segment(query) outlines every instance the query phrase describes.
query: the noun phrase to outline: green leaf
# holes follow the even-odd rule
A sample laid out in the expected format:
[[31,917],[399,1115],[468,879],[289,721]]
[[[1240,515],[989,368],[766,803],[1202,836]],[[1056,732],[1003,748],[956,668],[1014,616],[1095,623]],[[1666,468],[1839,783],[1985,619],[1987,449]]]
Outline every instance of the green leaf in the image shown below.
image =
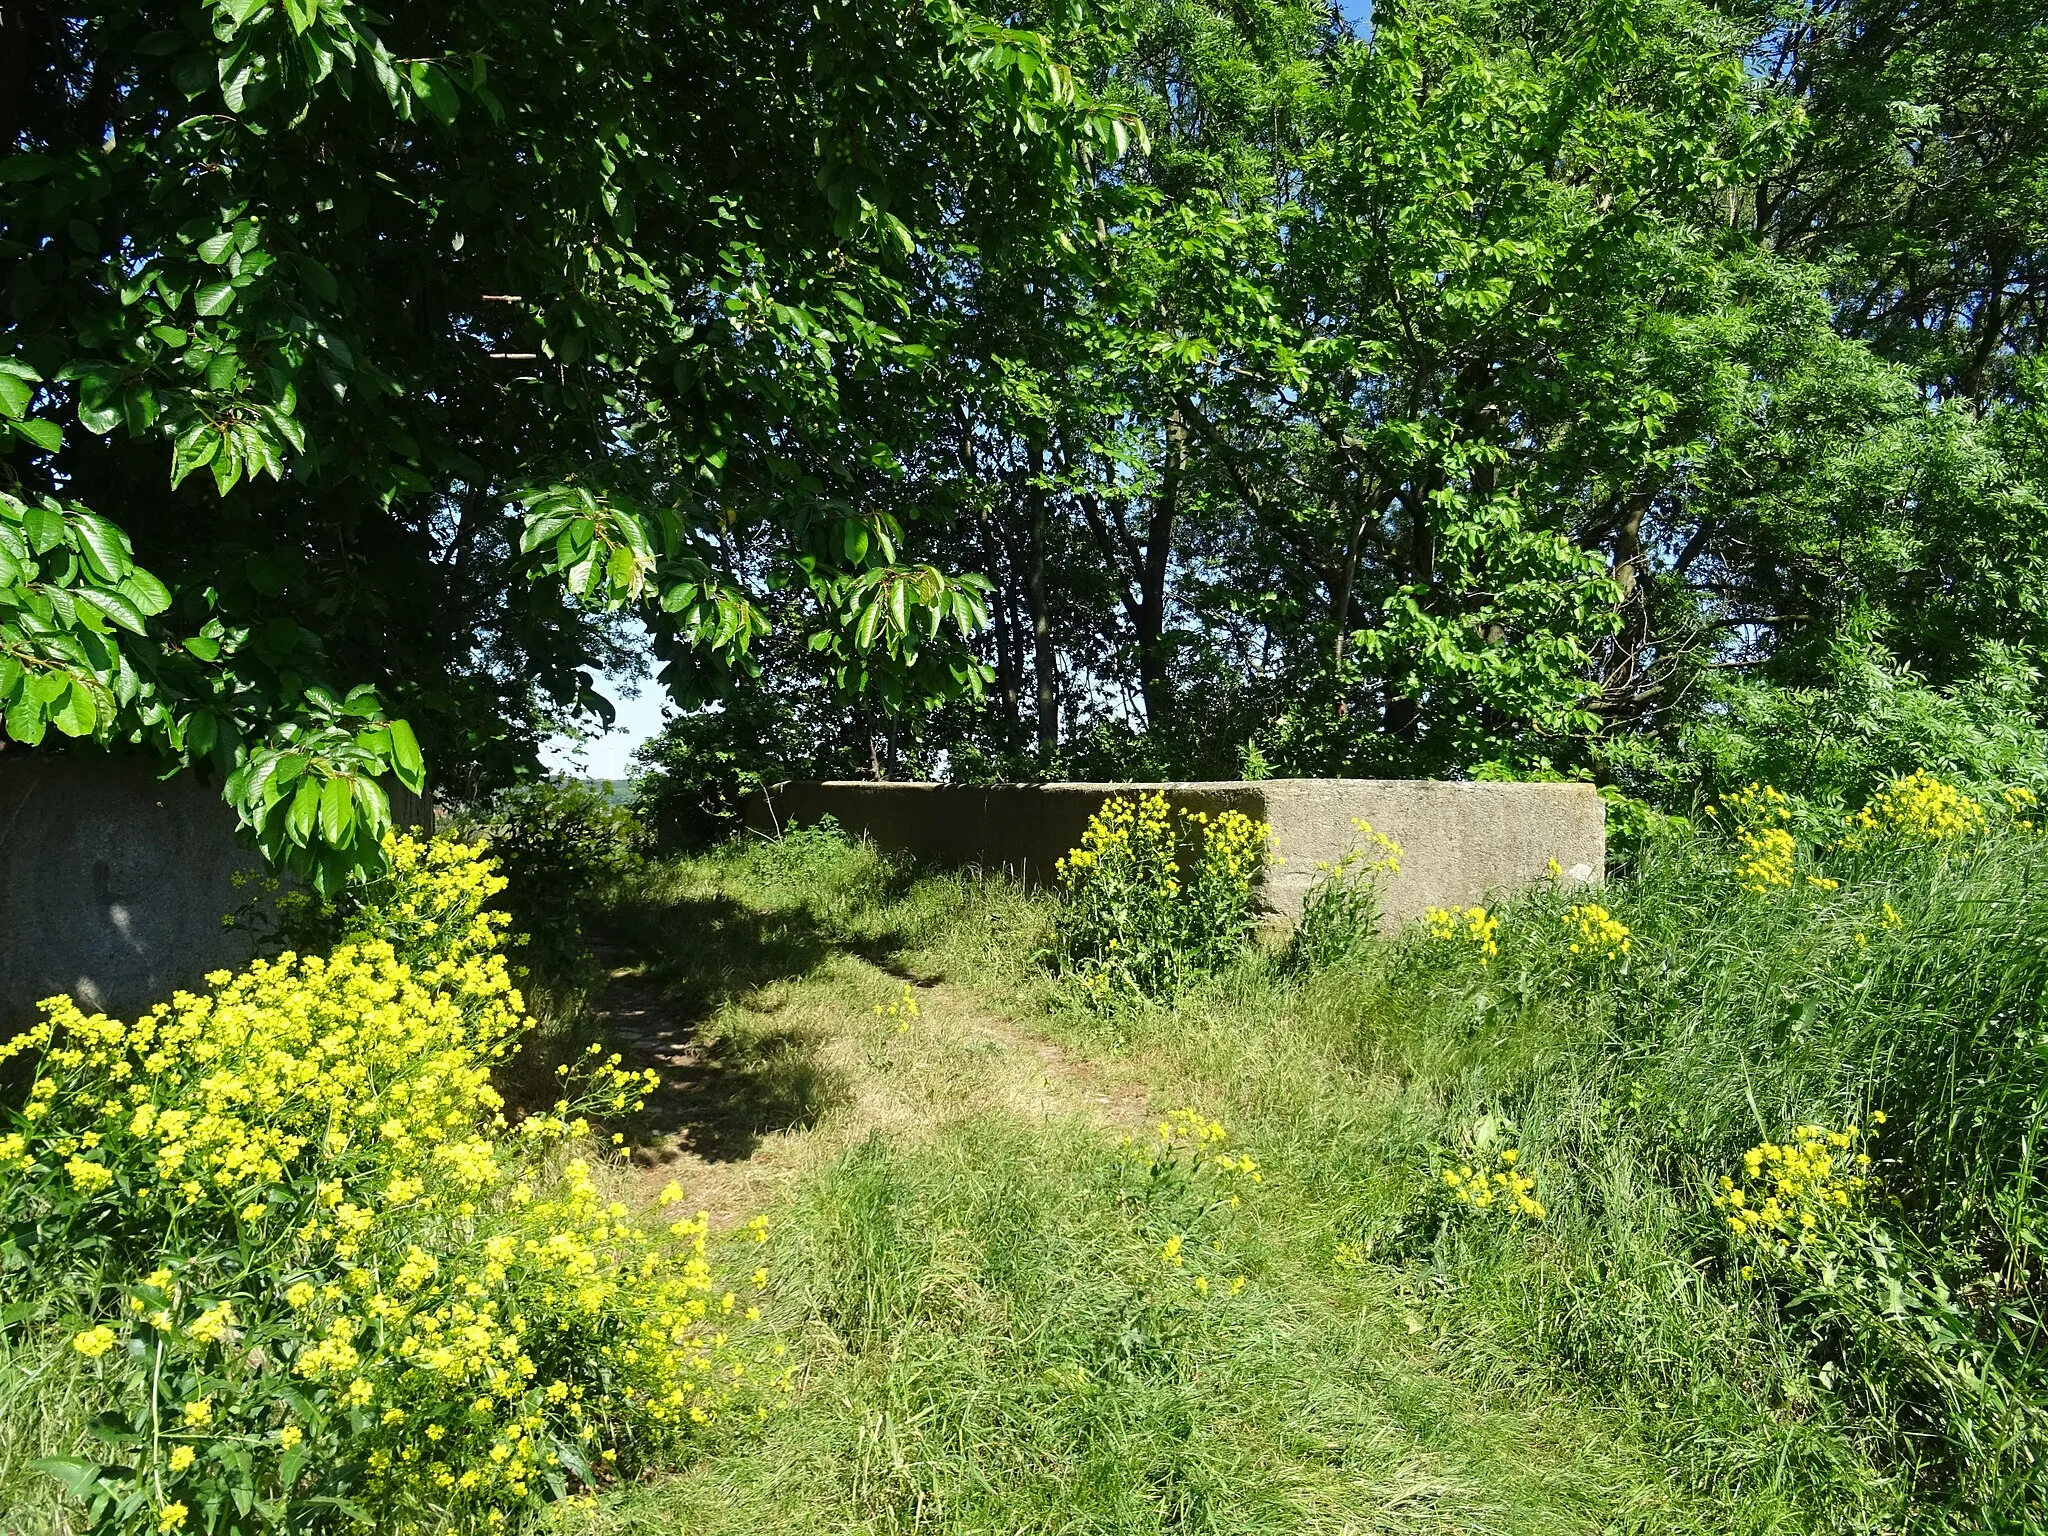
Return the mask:
[[101,395],[95,398],[87,390],[82,390],[77,409],[77,419],[86,430],[96,435],[105,435],[122,424],[123,416],[120,402],[117,398]]
[[222,314],[231,306],[235,291],[233,282],[225,280],[218,280],[198,288],[193,300],[195,312],[201,316],[216,316]]
[[8,705],[5,718],[6,732],[19,742],[34,747],[44,739],[46,724],[43,703],[31,690],[25,690]]
[[81,682],[73,681],[62,704],[50,717],[50,722],[62,733],[75,739],[92,735],[99,721],[99,713],[92,691]]
[[328,780],[322,790],[319,817],[319,829],[323,840],[331,847],[341,847],[347,844],[353,831],[354,818],[352,781],[349,777],[338,776]]
[[34,396],[36,383],[40,382],[40,375],[28,364],[16,358],[0,358],[0,415],[15,420],[23,415]]
[[410,65],[409,74],[415,97],[445,127],[454,121],[460,106],[459,96],[445,73],[431,62],[419,61]]
[[208,422],[201,418],[177,439],[174,450],[171,484],[174,489],[191,473],[209,464],[221,449],[222,435]]
[[57,547],[65,541],[66,524],[62,516],[56,509],[40,504],[28,506],[24,520],[24,526],[32,551],[39,556]]
[[200,259],[210,264],[219,264],[225,261],[232,249],[234,241],[234,230],[226,230],[218,233],[204,241],[197,247]]
[[58,1481],[79,1502],[89,1502],[99,1481],[101,1470],[100,1465],[73,1458],[40,1458],[31,1463],[33,1467]]
[[128,575],[132,568],[132,562],[119,531],[109,521],[93,513],[74,510],[72,521],[80,545],[97,578],[106,582],[116,582]]
[[317,824],[322,798],[322,782],[317,776],[307,775],[300,780],[286,815],[286,830],[292,841],[303,847],[310,843]]
[[400,719],[389,722],[391,742],[391,761],[394,773],[405,787],[415,794],[425,794],[424,760],[414,733],[407,721]]
[[13,432],[47,452],[58,452],[62,446],[62,432],[57,423],[43,418],[11,423]]
[[208,636],[200,635],[187,638],[181,643],[188,652],[201,661],[211,663],[218,660],[221,652],[221,645],[219,639]]
[[80,588],[75,590],[76,599],[96,610],[110,621],[140,636],[146,632],[145,616],[128,598],[118,593],[92,588]]
[[383,789],[372,777],[360,776],[354,782],[354,794],[357,810],[357,818],[371,843],[380,843],[393,824],[388,797]]

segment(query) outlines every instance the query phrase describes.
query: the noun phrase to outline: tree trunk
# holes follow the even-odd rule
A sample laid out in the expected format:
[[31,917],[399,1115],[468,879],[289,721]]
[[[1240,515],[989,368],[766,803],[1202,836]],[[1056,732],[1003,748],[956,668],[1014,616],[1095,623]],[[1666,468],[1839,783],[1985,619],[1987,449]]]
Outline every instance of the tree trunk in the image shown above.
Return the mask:
[[26,124],[26,99],[38,7],[33,0],[0,0],[0,157],[13,152],[18,138]]
[[1052,634],[1047,597],[1047,507],[1042,483],[1044,444],[1035,438],[1028,446],[1028,465],[1032,479],[1026,491],[1029,510],[1029,544],[1026,583],[1026,595],[1034,641],[1035,716],[1038,754],[1042,764],[1051,762],[1059,743],[1057,656]]
[[1140,599],[1135,620],[1138,668],[1149,729],[1158,730],[1169,725],[1174,701],[1164,637],[1170,557],[1186,463],[1187,425],[1178,406],[1167,418],[1165,463],[1146,532],[1144,565],[1140,580]]

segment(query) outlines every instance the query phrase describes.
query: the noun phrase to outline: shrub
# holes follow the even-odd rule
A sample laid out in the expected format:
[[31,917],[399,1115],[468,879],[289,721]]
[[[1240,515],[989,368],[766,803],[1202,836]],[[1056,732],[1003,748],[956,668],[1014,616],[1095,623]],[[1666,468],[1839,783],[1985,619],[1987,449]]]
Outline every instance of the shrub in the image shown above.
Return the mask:
[[600,980],[584,929],[592,906],[644,851],[648,838],[634,811],[587,782],[563,777],[514,785],[460,817],[460,830],[485,842],[501,874],[502,892],[498,901],[510,915],[529,989],[538,991],[542,1018],[574,1020],[583,998]]
[[1163,793],[1112,796],[1092,818],[1080,844],[1055,866],[1060,899],[1055,921],[1054,960],[1063,973],[1078,978],[1088,999],[1105,1003],[1129,996],[1169,998],[1195,977],[1217,970],[1240,953],[1255,923],[1254,885],[1267,862],[1270,827],[1233,810],[1211,815],[1170,805]]
[[1290,968],[1301,971],[1325,968],[1355,954],[1376,931],[1380,915],[1379,888],[1382,877],[1398,874],[1403,851],[1399,844],[1361,819],[1353,818],[1353,826],[1364,841],[1334,865],[1319,864],[1317,880],[1305,899],[1302,915],[1291,934],[1287,958]]
[[490,1078],[526,1024],[501,948],[508,918],[486,907],[503,880],[463,842],[387,839],[391,871],[330,955],[263,959],[125,1023],[52,999],[41,1023],[0,1047],[0,1057],[39,1054],[23,1095],[0,1113],[0,1256],[11,1292],[45,1297],[43,1323],[67,1334],[106,1406],[103,1453],[45,1463],[87,1506],[94,1531],[491,1530],[669,1447],[732,1401],[734,1371],[714,1370],[737,1297],[714,1286],[700,1219],[650,1233],[602,1193],[593,1161],[575,1153],[591,1114],[628,1112],[649,1084],[610,1057],[568,1069],[554,1110],[509,1125]]

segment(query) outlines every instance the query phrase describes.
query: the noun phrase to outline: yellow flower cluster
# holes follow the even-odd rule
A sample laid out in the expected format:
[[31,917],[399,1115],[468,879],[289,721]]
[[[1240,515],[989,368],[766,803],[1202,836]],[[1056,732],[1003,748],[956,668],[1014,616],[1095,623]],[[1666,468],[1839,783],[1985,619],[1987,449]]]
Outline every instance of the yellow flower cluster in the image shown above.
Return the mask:
[[1456,1205],[1476,1211],[1500,1211],[1542,1222],[1548,1212],[1536,1195],[1536,1179],[1520,1167],[1520,1153],[1515,1147],[1499,1150],[1491,1168],[1466,1162],[1441,1171],[1440,1178]]
[[[1741,1249],[1760,1256],[1800,1260],[1833,1252],[1832,1238],[1860,1213],[1862,1204],[1874,1183],[1868,1146],[1886,1120],[1882,1112],[1873,1112],[1869,1129],[1852,1124],[1834,1130],[1817,1124],[1799,1124],[1785,1143],[1765,1142],[1744,1152],[1741,1178],[1722,1175],[1710,1204],[1722,1214],[1728,1232]],[[1743,1274],[1747,1278],[1754,1270],[1745,1264]]]
[[[1079,979],[1090,1002],[1108,1003],[1123,995],[1167,996],[1192,975],[1216,969],[1242,947],[1253,920],[1253,887],[1269,856],[1270,826],[1234,810],[1215,813],[1174,808],[1162,792],[1112,796],[1091,818],[1080,844],[1055,863],[1062,898],[1054,932],[1059,967]],[[1183,864],[1182,852],[1192,850],[1192,865]]]
[[1235,810],[1226,810],[1212,817],[1204,811],[1185,812],[1187,824],[1201,831],[1199,859],[1202,876],[1224,884],[1239,883],[1250,885],[1270,859],[1271,826],[1266,822],[1257,820]]
[[1849,819],[1849,833],[1844,846],[1855,847],[1870,836],[1889,836],[1908,843],[1947,844],[1981,835],[1988,828],[1988,814],[1984,803],[1921,770],[1889,783]]
[[1432,938],[1437,941],[1467,945],[1476,951],[1484,963],[1498,956],[1501,951],[1497,940],[1498,920],[1482,906],[1472,906],[1461,909],[1426,908],[1424,922]]
[[907,1032],[912,1021],[920,1016],[920,1007],[917,1001],[914,988],[906,983],[899,998],[887,1006],[877,1005],[874,1011],[876,1017],[894,1021],[899,1034]]
[[1707,814],[1730,827],[1740,853],[1734,870],[1742,888],[1759,894],[1793,886],[1796,878],[1797,842],[1788,828],[1793,813],[1789,798],[1775,788],[1753,783],[1707,808]]
[[1562,915],[1565,926],[1572,935],[1569,945],[1570,952],[1604,958],[1626,956],[1630,951],[1631,931],[1599,904],[1574,904]]
[[[650,1231],[601,1191],[593,1165],[564,1153],[595,1115],[635,1109],[654,1079],[592,1049],[553,1108],[509,1125],[490,1072],[527,1026],[501,950],[505,919],[485,905],[503,885],[486,859],[459,841],[390,840],[391,878],[332,954],[259,960],[126,1024],[52,998],[40,1024],[0,1046],[0,1059],[38,1052],[35,1074],[0,1148],[0,1218],[62,1212],[74,1229],[114,1235],[161,1266],[124,1286],[126,1312],[79,1329],[71,1346],[134,1396],[146,1435],[139,1476],[201,1508],[223,1496],[205,1477],[242,1476],[250,1496],[289,1501],[343,1463],[381,1530],[496,1524],[722,1413],[765,1370],[736,1342],[759,1308],[713,1278],[704,1216]],[[241,1447],[234,1459],[199,1455],[214,1436]],[[163,1499],[165,1529],[183,1521],[183,1503]]]
[[2038,798],[2034,791],[2024,786],[2012,786],[2002,790],[2000,798],[2011,825],[2018,830],[2031,833],[2036,830],[2035,814],[2038,804]]
[[1105,862],[1129,865],[1171,889],[1177,889],[1178,864],[1172,821],[1172,807],[1163,793],[1155,792],[1137,796],[1118,795],[1107,800],[1090,819],[1080,845],[1055,862],[1055,875],[1063,888],[1070,888],[1085,872],[1102,867]]

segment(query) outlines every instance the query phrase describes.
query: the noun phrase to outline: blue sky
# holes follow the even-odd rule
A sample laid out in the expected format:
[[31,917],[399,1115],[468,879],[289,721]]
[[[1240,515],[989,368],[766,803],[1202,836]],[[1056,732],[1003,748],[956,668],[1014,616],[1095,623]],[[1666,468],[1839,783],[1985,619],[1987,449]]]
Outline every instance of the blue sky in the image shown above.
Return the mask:
[[568,738],[556,738],[542,750],[543,763],[552,771],[597,779],[615,779],[627,777],[633,750],[659,730],[667,707],[666,691],[654,680],[626,681],[601,674],[596,678],[596,690],[611,700],[618,709],[614,729],[600,737],[580,743]]

